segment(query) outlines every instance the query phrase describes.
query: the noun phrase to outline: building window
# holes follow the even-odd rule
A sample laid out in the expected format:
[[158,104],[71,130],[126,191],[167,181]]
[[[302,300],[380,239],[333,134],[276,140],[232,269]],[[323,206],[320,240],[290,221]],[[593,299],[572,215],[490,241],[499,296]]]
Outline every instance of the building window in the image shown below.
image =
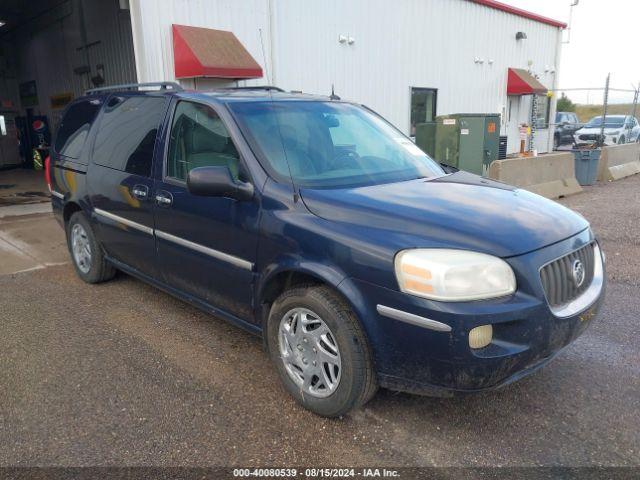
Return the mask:
[[[544,129],[548,128],[549,123],[549,119],[550,105],[551,98],[545,95],[536,95],[537,105],[537,114],[535,114],[535,124],[536,128],[540,129]],[[533,107],[533,101],[532,103],[532,109]]]
[[410,135],[415,137],[416,125],[422,123],[434,121],[436,114],[436,109],[437,89],[411,87],[411,104],[410,127]]

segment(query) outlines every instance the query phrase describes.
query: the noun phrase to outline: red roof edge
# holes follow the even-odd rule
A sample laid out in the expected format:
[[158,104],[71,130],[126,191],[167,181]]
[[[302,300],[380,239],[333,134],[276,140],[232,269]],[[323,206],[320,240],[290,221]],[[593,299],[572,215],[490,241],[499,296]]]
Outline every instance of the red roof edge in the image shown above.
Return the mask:
[[478,4],[483,5],[487,7],[492,8],[542,23],[563,29],[567,28],[567,24],[553,19],[530,12],[495,0],[468,0]]

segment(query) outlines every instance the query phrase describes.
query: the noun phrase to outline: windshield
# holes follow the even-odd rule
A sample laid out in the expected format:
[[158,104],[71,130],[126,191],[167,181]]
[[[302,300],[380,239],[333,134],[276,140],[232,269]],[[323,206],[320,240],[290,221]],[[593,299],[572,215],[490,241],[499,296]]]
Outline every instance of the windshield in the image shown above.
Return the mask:
[[442,176],[444,171],[412,142],[384,120],[363,108],[351,104],[334,102],[300,101],[266,102],[233,102],[229,106],[246,136],[268,171],[279,181],[289,182],[292,177],[295,184],[306,187],[319,188],[351,187],[404,181],[419,178]]
[[[624,117],[607,117],[604,126],[607,128],[621,128],[624,123]],[[595,127],[601,127],[602,125],[603,117],[595,117],[589,121],[585,126],[588,128]]]

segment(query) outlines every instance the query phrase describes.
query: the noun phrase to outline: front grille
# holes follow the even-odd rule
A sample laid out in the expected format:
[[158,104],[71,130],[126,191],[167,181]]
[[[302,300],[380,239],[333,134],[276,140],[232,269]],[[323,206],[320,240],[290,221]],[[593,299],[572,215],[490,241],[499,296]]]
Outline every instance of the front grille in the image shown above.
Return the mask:
[[595,134],[584,134],[579,136],[579,138],[582,140],[595,140],[597,139],[597,135]]
[[[588,288],[592,281],[594,276],[594,244],[592,243],[584,247],[552,262],[544,266],[540,271],[541,280],[549,306],[555,307],[566,304],[579,296]],[[585,270],[584,280],[580,286],[576,284],[573,273],[574,265],[578,259],[581,262]]]

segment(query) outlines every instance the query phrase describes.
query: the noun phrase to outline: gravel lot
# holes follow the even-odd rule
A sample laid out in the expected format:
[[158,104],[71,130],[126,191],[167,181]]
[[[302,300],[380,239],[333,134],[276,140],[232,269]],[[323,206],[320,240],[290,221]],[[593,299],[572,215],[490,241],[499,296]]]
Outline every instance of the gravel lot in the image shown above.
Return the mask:
[[[22,273],[0,275],[0,465],[108,465],[271,466],[316,465],[411,466],[640,465],[640,341],[640,240],[640,175],[617,182],[590,187],[584,193],[560,201],[591,220],[608,256],[609,291],[602,317],[555,361],[535,375],[499,391],[452,399],[434,399],[382,391],[364,408],[344,418],[331,420],[319,418],[297,406],[280,386],[258,339],[124,274],[104,285],[90,286],[79,281],[69,264],[49,266]],[[51,223],[46,239],[62,243],[62,230]],[[0,221],[0,232],[8,226]]]

